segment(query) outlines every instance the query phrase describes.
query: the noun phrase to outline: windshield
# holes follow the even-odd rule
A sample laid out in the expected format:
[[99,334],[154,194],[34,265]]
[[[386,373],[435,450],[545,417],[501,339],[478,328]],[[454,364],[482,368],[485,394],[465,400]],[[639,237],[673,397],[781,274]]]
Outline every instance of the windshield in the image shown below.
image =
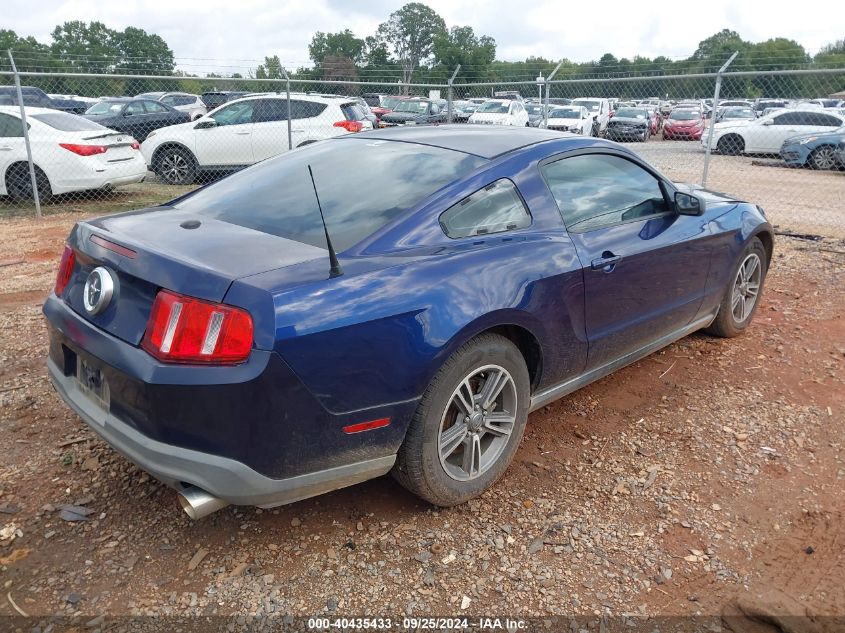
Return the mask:
[[645,119],[648,115],[646,110],[640,109],[627,108],[623,108],[616,112],[616,117],[635,118],[641,119]]
[[589,112],[594,112],[598,111],[600,106],[600,102],[596,101],[582,100],[574,100],[572,105],[584,106]]
[[396,106],[404,100],[394,96],[388,96],[383,98],[381,103],[382,107],[389,109],[395,109]]
[[509,109],[509,103],[502,103],[493,101],[489,101],[482,104],[477,108],[476,112],[481,113],[508,113]]
[[699,111],[690,109],[676,109],[671,113],[669,118],[675,120],[693,120],[702,118]]
[[[326,241],[308,170],[311,165],[331,239],[337,250],[344,251],[409,210],[434,192],[487,162],[483,158],[451,150],[411,143],[349,138],[325,141],[269,159],[197,191],[175,204],[176,208],[319,247],[325,247]],[[379,187],[360,187],[360,171],[350,169],[350,165],[365,165],[379,176]]]
[[754,111],[750,108],[731,108],[724,111],[721,118],[755,118]]
[[95,104],[86,110],[86,114],[92,115],[119,114],[122,110],[126,102],[104,101]]
[[549,118],[556,118],[577,119],[581,117],[581,112],[577,109],[568,109],[560,108],[552,110],[549,114]]
[[57,111],[58,112],[42,113],[30,115],[33,118],[55,129],[63,131],[96,131],[109,132],[109,129],[99,124],[76,115]]
[[395,112],[405,112],[419,114],[423,114],[427,112],[428,108],[428,102],[422,101],[414,101],[406,100],[400,102],[394,109]]

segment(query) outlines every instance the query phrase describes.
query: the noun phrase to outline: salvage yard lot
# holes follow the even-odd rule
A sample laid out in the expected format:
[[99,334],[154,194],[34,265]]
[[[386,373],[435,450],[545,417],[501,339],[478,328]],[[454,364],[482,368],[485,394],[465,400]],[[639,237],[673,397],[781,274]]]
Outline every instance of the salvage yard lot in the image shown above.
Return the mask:
[[[788,168],[779,159],[744,156],[722,156],[714,153],[711,160],[708,187],[760,205],[777,227],[794,232],[845,238],[845,211],[840,203],[845,197],[845,171],[818,171],[807,168]],[[149,173],[147,182],[121,187],[109,193],[97,192],[59,196],[44,208],[45,214],[64,213],[102,213],[135,209],[163,203],[189,191],[192,187],[170,186],[159,183],[154,174]],[[701,182],[704,151],[698,141],[663,141],[658,134],[645,143],[624,143],[676,182]],[[0,198],[0,217],[34,216],[34,206],[16,203],[7,198]]]
[[[434,510],[386,478],[270,511],[229,507],[195,524],[184,515],[173,494],[100,442],[54,394],[44,367],[47,342],[40,306],[52,285],[63,242],[75,219],[91,216],[89,207],[76,201],[74,214],[53,213],[41,222],[21,216],[3,219],[4,251],[0,281],[0,523],[0,568],[5,583],[0,615],[14,615],[7,593],[24,612],[37,615],[214,614],[475,614],[678,615],[695,613],[717,617],[726,609],[769,610],[774,603],[793,613],[845,614],[845,553],[845,433],[843,429],[845,352],[845,243],[830,238],[817,243],[780,237],[758,316],[745,336],[728,341],[695,334],[530,416],[523,444],[506,476],[481,498],[449,510]],[[59,512],[63,504],[83,505],[87,521],[66,521]],[[129,204],[116,193],[114,209]],[[804,171],[800,177],[828,176]]]

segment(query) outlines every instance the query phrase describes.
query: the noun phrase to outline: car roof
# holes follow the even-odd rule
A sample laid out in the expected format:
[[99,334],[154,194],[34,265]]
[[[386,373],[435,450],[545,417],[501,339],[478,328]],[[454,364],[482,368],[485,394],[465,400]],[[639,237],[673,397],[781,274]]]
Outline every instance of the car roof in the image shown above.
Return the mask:
[[558,132],[538,128],[509,126],[510,130],[504,127],[472,125],[452,125],[450,126],[400,126],[379,130],[361,132],[353,135],[344,135],[337,140],[352,138],[368,138],[413,143],[462,152],[490,159],[528,146],[547,141],[562,139]]

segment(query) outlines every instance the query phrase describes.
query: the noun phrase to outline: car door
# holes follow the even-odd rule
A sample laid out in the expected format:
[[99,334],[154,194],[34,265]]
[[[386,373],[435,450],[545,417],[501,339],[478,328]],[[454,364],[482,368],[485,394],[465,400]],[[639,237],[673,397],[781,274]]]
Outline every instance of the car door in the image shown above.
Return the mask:
[[[284,152],[288,150],[288,120],[287,102],[283,99],[258,99],[253,114],[253,127],[252,134],[253,158],[255,162],[261,161]],[[294,147],[303,140],[304,128],[301,121],[295,121],[292,116],[291,135]],[[291,100],[291,115],[297,114],[301,109],[300,100]]]
[[562,158],[545,162],[541,169],[558,206],[580,259],[584,279],[586,333],[589,346],[587,370],[596,368],[635,351],[664,336],[683,329],[696,316],[703,299],[710,258],[709,230],[703,218],[677,215],[669,198],[670,186],[632,158],[617,152],[585,150]]
[[121,114],[122,118],[114,127],[119,131],[132,136],[139,141],[143,141],[146,137],[148,133],[146,130],[148,123],[148,116],[142,100],[135,100],[126,104]]
[[[195,137],[196,157],[200,164],[206,166],[232,166],[249,165],[254,162],[252,142],[254,99],[231,102],[195,124]],[[209,118],[215,122],[207,128]]]
[[145,132],[147,135],[154,130],[181,122],[185,121],[178,111],[171,109],[161,103],[150,100],[145,100],[144,105],[147,114],[146,127]]
[[8,167],[13,163],[22,160],[26,160],[26,155],[25,144],[21,120],[14,116],[4,113],[0,113],[0,180],[0,190],[5,189],[5,177]]
[[807,113],[796,111],[794,112],[786,112],[773,116],[770,123],[759,125],[752,124],[748,127],[753,128],[753,133],[750,138],[746,140],[747,145],[746,150],[755,152],[778,153],[785,139],[797,135],[812,132],[813,128],[808,125]]

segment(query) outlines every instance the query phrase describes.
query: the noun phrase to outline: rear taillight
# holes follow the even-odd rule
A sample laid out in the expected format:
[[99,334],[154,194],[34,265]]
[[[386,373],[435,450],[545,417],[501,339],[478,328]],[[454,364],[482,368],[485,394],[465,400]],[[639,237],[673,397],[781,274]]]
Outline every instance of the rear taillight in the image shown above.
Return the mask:
[[135,141],[134,140],[131,144],[131,148],[135,150],[139,150],[140,149],[140,145],[139,142]]
[[253,342],[253,325],[251,315],[244,310],[231,306],[205,301],[163,290],[156,296],[142,344],[145,350],[158,359],[166,362],[183,363],[234,364],[242,362],[248,358]]
[[62,255],[57,273],[54,289],[56,295],[61,297],[70,280],[71,275],[74,267],[75,259],[75,254],[73,250],[69,245],[65,245]]
[[341,127],[345,129],[350,132],[359,132],[363,129],[363,125],[361,121],[347,120],[339,121],[333,123],[334,127]]
[[61,147],[81,156],[90,156],[104,153],[108,150],[108,146],[102,145],[70,144],[72,143],[59,143]]

